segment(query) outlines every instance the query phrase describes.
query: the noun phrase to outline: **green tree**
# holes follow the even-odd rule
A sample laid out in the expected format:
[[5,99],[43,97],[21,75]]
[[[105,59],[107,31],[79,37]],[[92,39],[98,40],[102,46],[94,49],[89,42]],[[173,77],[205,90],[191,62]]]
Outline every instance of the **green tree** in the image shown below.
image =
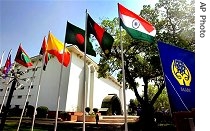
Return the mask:
[[[159,96],[162,92],[165,87],[161,65],[156,42],[154,43],[149,43],[142,41],[138,41],[133,39],[124,31],[121,32],[122,37],[121,41],[120,41],[120,33],[118,20],[119,19],[115,18],[112,20],[107,19],[102,21],[102,26],[115,37],[115,41],[111,53],[111,57],[107,58],[100,49],[96,50],[100,53],[101,58],[99,62],[99,70],[98,68],[99,77],[106,77],[110,75],[116,75],[119,82],[122,82],[122,68],[121,53],[120,42],[123,44],[124,65],[125,73],[126,88],[133,90],[137,100],[138,100],[142,107],[142,112],[141,122],[143,130],[150,130],[155,125],[154,120],[154,105]],[[176,45],[183,48],[194,51],[194,2],[188,3],[184,0],[176,1],[178,0],[160,0],[156,5],[154,9],[147,5],[144,6],[140,13],[140,15],[146,19],[155,26],[157,31],[156,36],[156,40],[164,41],[165,42]],[[157,83],[158,89],[151,99],[149,99],[148,92],[148,85],[150,81]],[[137,90],[138,87],[141,86],[137,81],[139,79],[143,79],[144,85],[144,92],[142,97]]]
[[[157,111],[161,111],[161,110],[163,106],[165,110],[167,109],[169,110],[170,108],[169,101],[166,89],[165,87],[162,91],[162,92],[157,99],[154,104],[154,106],[153,104],[155,110]],[[148,97],[150,101],[151,101],[153,97],[156,93],[158,91],[158,87],[155,85],[149,85],[148,88]]]
[[138,105],[134,99],[130,99],[130,103],[128,105],[128,111],[129,109],[128,114],[130,115],[134,115],[137,110],[137,105]]

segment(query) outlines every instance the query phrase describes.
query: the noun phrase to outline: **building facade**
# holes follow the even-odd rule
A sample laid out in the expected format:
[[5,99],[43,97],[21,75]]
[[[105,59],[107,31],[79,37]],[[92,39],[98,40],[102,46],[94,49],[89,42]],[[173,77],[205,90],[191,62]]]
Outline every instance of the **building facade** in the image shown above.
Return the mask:
[[[35,106],[36,99],[38,91],[39,83],[40,80],[40,91],[38,103],[37,107],[42,106],[48,107],[50,111],[56,111],[57,107],[57,100],[60,95],[59,107],[59,111],[71,111],[69,112],[83,111],[83,107],[84,99],[86,104],[85,107],[96,108],[101,109],[103,100],[109,96],[115,96],[115,101],[118,103],[120,110],[123,110],[123,98],[121,85],[117,82],[115,78],[111,76],[107,78],[98,78],[98,72],[97,74],[98,65],[91,59],[87,55],[86,60],[86,77],[84,77],[84,57],[83,53],[75,46],[72,46],[68,48],[71,53],[71,58],[70,63],[68,67],[62,66],[58,61],[56,57],[52,57],[47,64],[46,71],[42,71],[42,56],[38,56],[31,58],[33,63],[33,67],[26,68],[16,63],[14,67],[16,71],[17,68],[25,72],[20,78],[17,85],[21,84],[23,85],[14,91],[13,96],[11,103],[11,107],[20,106],[18,107],[23,108],[28,93],[28,98],[29,105]],[[4,105],[5,105],[9,91],[7,88],[7,85],[10,89],[11,83],[8,86],[9,78],[5,79],[1,78],[0,81],[0,102],[2,102],[5,95],[5,100]],[[84,85],[84,78],[86,79],[85,86]],[[27,92],[31,86],[30,93]],[[85,91],[85,96],[83,92],[83,91]],[[28,79],[28,81],[23,81]],[[7,93],[5,94],[7,89]]]

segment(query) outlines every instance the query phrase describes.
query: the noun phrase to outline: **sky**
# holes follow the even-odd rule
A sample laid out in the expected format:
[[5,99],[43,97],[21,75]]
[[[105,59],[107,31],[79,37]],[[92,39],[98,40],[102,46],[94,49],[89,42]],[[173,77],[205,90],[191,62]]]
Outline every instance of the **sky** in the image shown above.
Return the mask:
[[[20,44],[27,54],[31,57],[38,55],[41,47],[44,36],[48,36],[49,31],[58,39],[63,42],[65,37],[66,25],[67,21],[83,29],[85,28],[85,14],[86,10],[95,21],[100,25],[101,19],[107,18],[111,20],[116,17],[118,17],[118,12],[117,3],[121,4],[130,10],[137,14],[139,14],[144,5],[151,4],[153,7],[158,0],[95,0],[29,0],[31,1],[23,0],[0,0],[0,56],[4,50],[5,52],[4,57],[2,61],[2,66],[4,66],[5,60],[11,48],[12,50],[12,62],[13,62],[18,48]],[[134,92],[128,90],[126,94],[127,94],[127,102],[131,98],[135,98]],[[99,62],[99,56],[95,57],[91,57],[95,62]]]
[[[10,49],[12,49],[12,60],[14,60],[18,47],[21,44],[26,53],[31,57],[38,55],[44,36],[48,36],[48,32],[51,31],[52,34],[61,41],[64,42],[66,26],[67,21],[83,29],[84,29],[85,25],[85,13],[86,9],[92,18],[100,25],[101,19],[107,18],[111,20],[115,17],[118,17],[117,3],[119,3],[136,13],[139,14],[141,9],[142,9],[143,5],[157,2],[157,0],[131,0],[113,0],[29,0],[31,1],[23,0],[1,0],[0,3],[0,56],[4,50],[5,51],[5,55],[3,60],[3,64]],[[94,60],[97,61],[97,59]]]

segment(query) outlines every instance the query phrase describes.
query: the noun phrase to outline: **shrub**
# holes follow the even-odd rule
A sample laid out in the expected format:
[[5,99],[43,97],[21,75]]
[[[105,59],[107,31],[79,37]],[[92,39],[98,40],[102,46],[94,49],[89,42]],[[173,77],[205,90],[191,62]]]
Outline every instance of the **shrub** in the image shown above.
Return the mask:
[[94,113],[96,114],[98,112],[98,108],[93,108]]
[[37,117],[40,118],[46,118],[46,116],[48,112],[48,107],[44,106],[41,106],[36,109],[37,113]]
[[31,117],[33,117],[34,109],[35,109],[32,105],[28,105],[27,109],[26,116]]
[[68,112],[62,111],[61,113],[60,111],[60,115],[61,119],[65,121],[66,120],[67,120],[69,115]]
[[13,108],[9,109],[8,116],[21,116],[22,111],[23,110],[18,107],[20,106],[16,106]]
[[89,115],[90,109],[90,107],[86,107],[85,110]]

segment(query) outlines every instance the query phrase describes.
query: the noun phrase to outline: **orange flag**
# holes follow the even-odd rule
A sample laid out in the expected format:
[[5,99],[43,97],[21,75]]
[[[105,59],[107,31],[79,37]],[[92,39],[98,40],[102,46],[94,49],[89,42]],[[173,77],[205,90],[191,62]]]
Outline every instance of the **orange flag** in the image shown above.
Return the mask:
[[[57,57],[58,61],[62,64],[62,57],[64,58],[63,60],[63,64],[66,68],[67,67],[70,61],[70,53],[66,47],[63,53],[64,45],[64,44],[56,38],[54,37],[52,33],[49,32],[48,36],[47,45],[48,45],[47,48],[48,53],[49,53]],[[64,56],[64,57],[62,56],[63,54]]]

